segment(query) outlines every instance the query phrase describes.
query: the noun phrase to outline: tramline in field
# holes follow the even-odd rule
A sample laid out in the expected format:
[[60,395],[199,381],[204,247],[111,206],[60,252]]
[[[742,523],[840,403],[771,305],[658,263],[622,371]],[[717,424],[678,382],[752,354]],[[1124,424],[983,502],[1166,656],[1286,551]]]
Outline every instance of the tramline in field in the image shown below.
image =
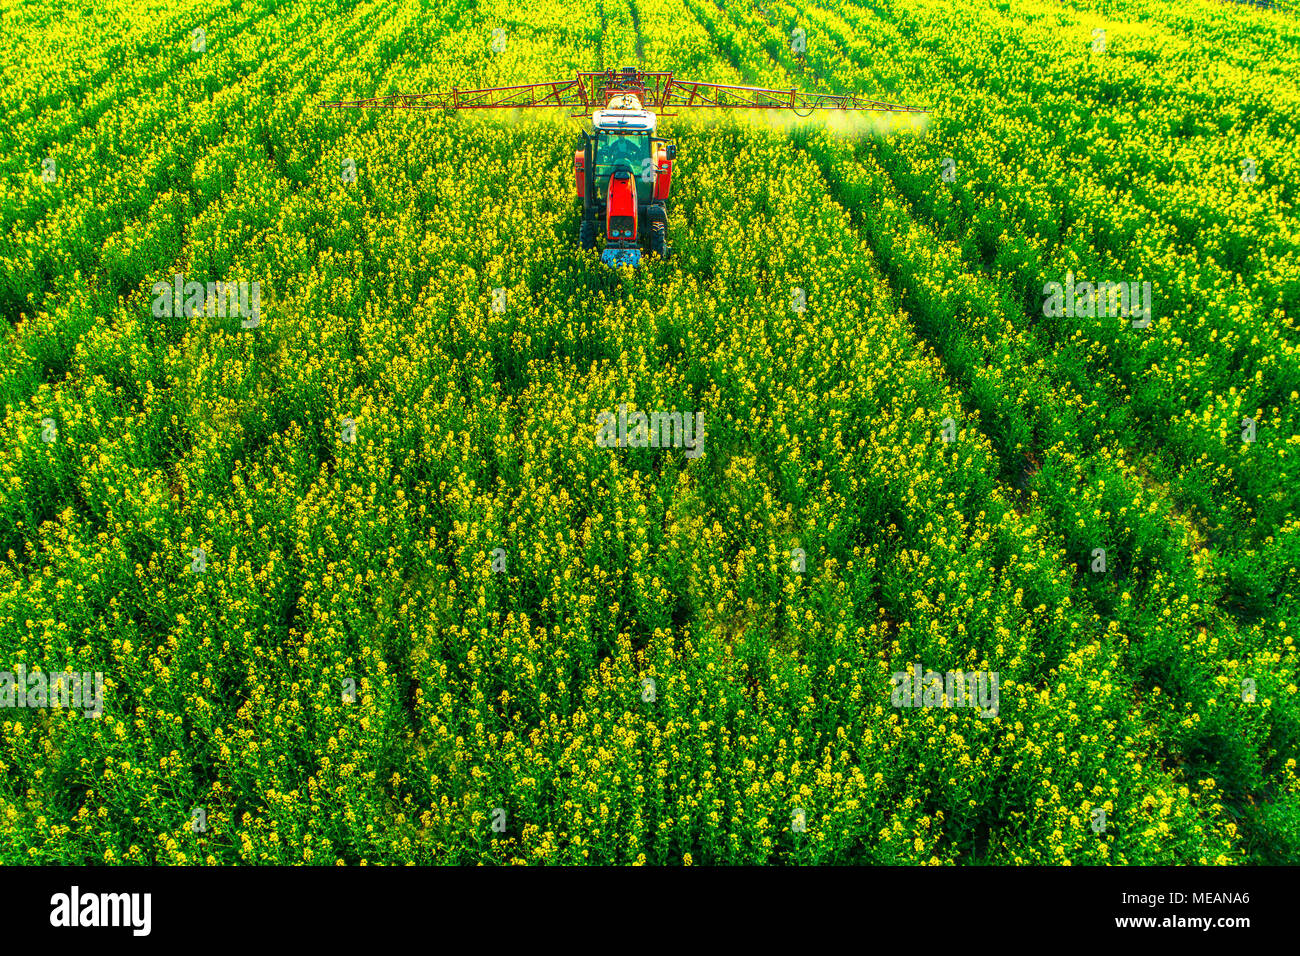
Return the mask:
[[924,109],[855,96],[717,84],[676,78],[671,72],[643,72],[631,66],[618,71],[581,72],[573,79],[491,88],[396,95],[322,103],[323,108],[355,108],[449,110],[542,108],[568,108],[576,118],[591,114],[592,130],[583,132],[584,146],[574,153],[575,189],[584,206],[579,235],[582,250],[594,250],[601,235],[606,239],[601,261],[609,265],[640,265],[643,239],[649,251],[668,259],[668,201],[677,146],[656,135],[657,119],[690,108],[788,110],[805,117],[821,110],[927,113]]

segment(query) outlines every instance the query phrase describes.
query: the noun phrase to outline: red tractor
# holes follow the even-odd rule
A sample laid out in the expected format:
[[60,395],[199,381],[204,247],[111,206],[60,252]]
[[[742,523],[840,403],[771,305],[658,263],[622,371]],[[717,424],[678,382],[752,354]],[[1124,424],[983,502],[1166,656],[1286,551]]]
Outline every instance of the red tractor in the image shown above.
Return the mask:
[[648,251],[667,259],[671,252],[667,239],[668,204],[676,146],[656,136],[657,119],[685,108],[740,109],[788,109],[805,116],[817,110],[866,110],[926,114],[924,109],[895,105],[852,95],[824,94],[716,84],[677,79],[670,72],[645,72],[627,66],[620,71],[581,72],[572,80],[426,94],[397,94],[360,100],[322,103],[327,108],[440,109],[512,109],[534,107],[568,108],[574,117],[591,115],[592,131],[583,133],[584,145],[574,156],[575,187],[584,207],[578,239],[583,250],[594,250],[602,233],[606,239],[601,261],[611,265],[640,263],[643,240]]
[[639,263],[642,237],[648,251],[666,259],[671,253],[667,240],[667,207],[676,146],[656,136],[656,114],[645,109],[636,94],[628,92],[613,96],[605,108],[593,111],[591,133],[583,132],[584,147],[574,153],[576,191],[584,204],[579,236],[582,249],[593,250],[601,233],[607,238],[601,261],[611,265]]

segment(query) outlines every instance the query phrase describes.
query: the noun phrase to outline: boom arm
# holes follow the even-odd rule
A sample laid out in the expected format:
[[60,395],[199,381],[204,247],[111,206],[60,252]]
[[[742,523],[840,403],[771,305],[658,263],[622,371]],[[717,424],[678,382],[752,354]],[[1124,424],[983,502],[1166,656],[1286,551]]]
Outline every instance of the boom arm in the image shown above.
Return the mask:
[[928,113],[927,109],[892,104],[853,94],[812,93],[676,79],[671,72],[642,72],[629,67],[621,71],[579,72],[574,79],[511,86],[414,94],[394,94],[363,99],[333,101],[320,104],[325,108],[447,109],[569,108],[576,117],[607,106],[612,97],[623,92],[636,94],[646,107],[666,116],[685,108],[762,109],[789,109],[806,116],[817,110],[864,110],[889,112]]
[[579,79],[512,86],[415,94],[398,94],[355,100],[330,101],[320,105],[324,108],[440,109],[507,109],[531,107],[565,107],[574,108],[587,105],[587,92]]
[[894,112],[927,113],[926,109],[892,104],[852,94],[807,93],[792,89],[782,90],[742,86],[734,86],[671,78],[665,87],[660,106],[665,111],[687,108],[764,109],[790,109],[803,115],[810,115],[813,110],[865,110]]

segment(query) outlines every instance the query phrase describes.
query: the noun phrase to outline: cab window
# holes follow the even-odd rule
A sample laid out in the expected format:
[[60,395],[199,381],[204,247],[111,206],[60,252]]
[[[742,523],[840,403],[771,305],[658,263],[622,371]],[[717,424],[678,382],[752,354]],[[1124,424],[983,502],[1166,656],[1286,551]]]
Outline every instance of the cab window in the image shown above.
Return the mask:
[[639,173],[644,159],[650,156],[648,134],[621,134],[602,132],[599,139],[597,162],[599,172],[609,172],[617,165],[626,164],[634,174]]

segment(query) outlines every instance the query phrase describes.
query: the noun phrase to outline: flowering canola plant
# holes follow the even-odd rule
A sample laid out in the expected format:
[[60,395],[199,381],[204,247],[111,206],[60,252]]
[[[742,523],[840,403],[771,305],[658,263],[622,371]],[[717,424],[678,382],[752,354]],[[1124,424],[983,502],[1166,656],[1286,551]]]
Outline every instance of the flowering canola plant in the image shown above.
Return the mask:
[[[116,0],[77,17],[3,0],[4,107],[0,455],[0,862],[11,863],[1214,864],[1300,861],[1295,623],[1300,617],[1297,400],[1296,22],[1270,11],[1146,0],[1089,5],[1028,0],[814,4],[717,0],[448,5]],[[393,92],[506,85],[637,63],[724,83],[862,93],[931,107],[928,124],[846,129],[767,116],[685,115],[660,121],[679,148],[670,212],[676,257],[635,272],[606,269],[576,246],[575,126],[558,116],[318,111],[319,101]],[[702,452],[599,444],[598,416],[621,409],[702,416]],[[898,673],[996,674],[996,710],[894,705]],[[1093,309],[1051,314],[1043,287],[1073,281],[1151,283],[1150,325]],[[2,681],[18,670],[103,673],[103,715],[28,702]],[[159,304],[176,282],[258,284],[258,314]]]

